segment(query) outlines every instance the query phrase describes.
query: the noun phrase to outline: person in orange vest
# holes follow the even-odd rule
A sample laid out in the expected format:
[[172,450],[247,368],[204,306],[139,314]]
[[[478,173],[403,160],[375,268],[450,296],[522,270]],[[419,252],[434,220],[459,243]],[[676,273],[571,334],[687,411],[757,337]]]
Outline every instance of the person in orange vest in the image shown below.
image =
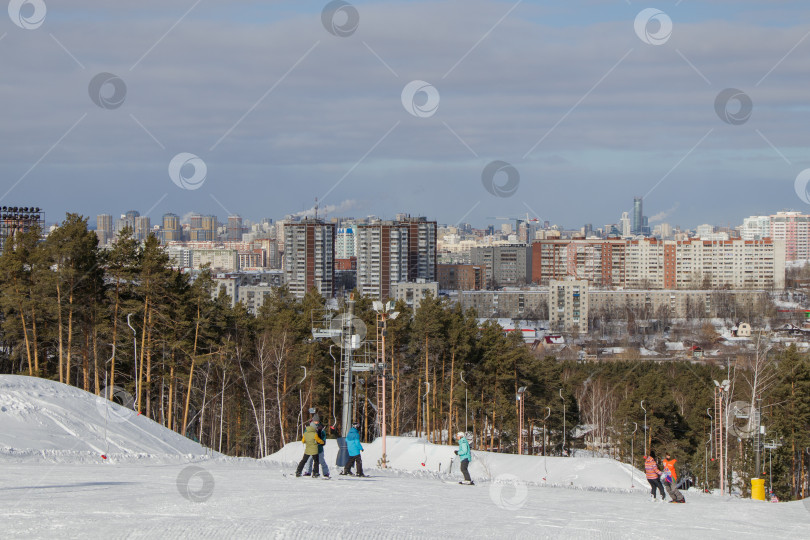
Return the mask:
[[673,486],[677,484],[677,475],[675,465],[677,463],[677,459],[671,458],[669,452],[665,453],[665,458],[662,462],[665,469],[668,468],[671,474]]
[[651,487],[651,495],[655,501],[657,498],[656,490],[660,490],[662,502],[665,500],[665,494],[663,485],[659,476],[661,472],[656,463],[656,455],[654,450],[651,450],[649,456],[645,456],[645,471],[646,477]]

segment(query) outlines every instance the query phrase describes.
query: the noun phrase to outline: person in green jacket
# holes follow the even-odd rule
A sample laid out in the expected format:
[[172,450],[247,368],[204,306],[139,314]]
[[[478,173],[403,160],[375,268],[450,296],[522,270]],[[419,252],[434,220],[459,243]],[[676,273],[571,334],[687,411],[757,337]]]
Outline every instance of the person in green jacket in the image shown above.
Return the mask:
[[[318,444],[319,451],[318,456],[323,475],[327,480],[330,476],[330,471],[324,455],[324,444]],[[325,441],[327,434],[326,428],[317,420],[313,420],[316,424],[317,431],[318,436]],[[303,472],[303,476],[311,476],[313,462],[313,458],[310,456],[307,460],[307,462]]]
[[314,478],[319,477],[319,444],[326,444],[318,435],[316,424],[313,421],[306,429],[302,441],[305,445],[305,452],[303,457],[299,463],[296,472],[296,477],[300,477],[304,466],[309,458],[312,457],[314,465],[312,477]]
[[473,485],[475,484],[471,479],[468,470],[468,466],[471,459],[471,452],[469,443],[464,432],[458,432],[457,435],[459,449],[454,452],[458,455],[461,462],[461,471],[464,477],[464,481],[458,483],[462,484]]

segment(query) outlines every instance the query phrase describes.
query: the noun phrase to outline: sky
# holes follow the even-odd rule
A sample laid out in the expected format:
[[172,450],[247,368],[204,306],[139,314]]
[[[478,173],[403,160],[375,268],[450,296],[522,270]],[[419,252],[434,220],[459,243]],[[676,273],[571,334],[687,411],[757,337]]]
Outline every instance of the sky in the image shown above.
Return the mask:
[[7,17],[0,11],[0,104],[0,205],[42,207],[50,224],[74,211],[90,217],[136,209],[157,223],[165,212],[239,214],[252,221],[308,211],[318,201],[321,216],[391,217],[400,212],[427,216],[442,223],[498,223],[491,218],[528,216],[573,228],[617,222],[636,196],[644,196],[644,211],[652,220],[690,228],[700,224],[739,225],[744,217],[787,209],[809,211],[804,170],[810,168],[807,88],[810,77],[810,8],[805,1],[671,0],[651,4],[634,0],[511,1],[471,0],[380,2],[205,0],[10,0]]

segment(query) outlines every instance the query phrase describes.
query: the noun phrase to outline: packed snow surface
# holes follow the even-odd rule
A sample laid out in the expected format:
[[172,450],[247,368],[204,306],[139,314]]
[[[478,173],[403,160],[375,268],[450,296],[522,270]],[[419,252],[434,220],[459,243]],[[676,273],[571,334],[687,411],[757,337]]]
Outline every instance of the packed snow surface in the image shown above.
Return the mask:
[[[98,461],[103,454],[112,460],[128,460],[149,458],[188,458],[206,454],[206,449],[194,442],[125,407],[74,387],[44,379],[22,376],[2,375],[0,379],[0,457],[13,457],[21,459],[39,458],[52,460],[83,461]],[[120,390],[115,390],[116,399],[131,403],[132,398]]]
[[[655,503],[649,499],[640,470],[631,478],[629,466],[611,460],[594,458],[548,458],[475,452],[470,470],[476,486],[458,486],[459,473],[452,446],[431,445],[414,438],[388,438],[389,470],[376,468],[381,454],[381,441],[365,445],[363,460],[369,479],[339,476],[333,466],[333,479],[295,478],[293,465],[303,454],[302,444],[293,442],[265,460],[223,458],[145,418],[119,409],[120,419],[113,423],[91,394],[57,383],[24,377],[0,376],[0,528],[3,538],[535,538],[806,538],[810,517],[810,506],[799,502],[774,504],[687,492],[687,505]],[[334,464],[335,441],[327,441],[327,461]],[[111,459],[99,458],[109,439]]]

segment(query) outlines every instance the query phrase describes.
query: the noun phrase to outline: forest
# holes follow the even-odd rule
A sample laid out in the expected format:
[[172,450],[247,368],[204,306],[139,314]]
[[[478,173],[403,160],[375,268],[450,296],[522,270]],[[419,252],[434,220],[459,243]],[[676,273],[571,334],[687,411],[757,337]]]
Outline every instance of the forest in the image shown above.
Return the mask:
[[[167,255],[153,235],[141,244],[126,229],[110,249],[101,249],[85,217],[70,214],[43,239],[37,227],[8,239],[0,259],[2,334],[0,373],[43,377],[74,386],[132,408],[164,426],[225,454],[260,458],[299,438],[313,408],[332,426],[340,423],[339,367],[332,340],[313,340],[314,314],[325,312],[327,301],[314,291],[298,300],[283,287],[275,289],[255,316],[219,290],[208,268],[193,277],[172,269]],[[425,437],[432,443],[447,443],[447,434],[467,429],[474,449],[517,453],[519,414],[518,389],[524,386],[525,453],[569,456],[577,449],[643,466],[644,448],[677,456],[682,475],[692,475],[700,487],[716,488],[720,471],[711,454],[715,381],[730,380],[727,403],[759,404],[766,439],[777,446],[761,455],[766,482],[783,501],[810,496],[810,357],[759,333],[751,350],[726,358],[659,362],[644,360],[598,362],[559,358],[533,350],[518,334],[464,311],[445,297],[427,297],[415,312],[398,302],[399,317],[387,322],[386,346],[387,432],[392,435]],[[355,415],[366,441],[378,437],[377,376],[359,372],[355,378]],[[755,474],[755,454],[750,433],[738,430],[729,442],[730,480],[745,495]],[[366,323],[374,347],[377,321],[370,297],[357,297],[353,312]]]

